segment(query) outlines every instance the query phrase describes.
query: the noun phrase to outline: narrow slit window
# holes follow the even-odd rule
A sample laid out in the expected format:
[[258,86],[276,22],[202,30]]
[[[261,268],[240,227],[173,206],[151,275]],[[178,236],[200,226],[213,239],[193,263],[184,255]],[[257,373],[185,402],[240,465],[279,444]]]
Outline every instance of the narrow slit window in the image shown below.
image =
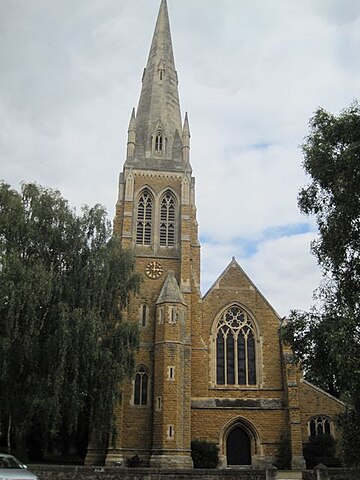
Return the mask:
[[168,425],[168,438],[172,438],[170,439],[174,438],[174,426],[172,425]]
[[171,308],[170,313],[170,322],[168,323],[172,324],[176,324],[177,320],[177,311],[176,307],[169,307]]
[[162,409],[162,396],[158,396],[157,398],[156,396],[156,409],[157,411],[161,411]]
[[173,366],[169,366],[168,369],[168,379],[170,380],[174,380],[175,376],[175,367]]

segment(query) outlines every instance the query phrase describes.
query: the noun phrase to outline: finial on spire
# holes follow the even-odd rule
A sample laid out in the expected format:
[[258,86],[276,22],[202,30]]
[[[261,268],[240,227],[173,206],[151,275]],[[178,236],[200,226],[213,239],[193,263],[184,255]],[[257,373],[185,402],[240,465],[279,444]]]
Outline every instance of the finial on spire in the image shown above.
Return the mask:
[[135,111],[135,107],[133,107],[131,117],[129,123],[128,131],[137,129],[136,128],[136,120]]
[[184,162],[189,163],[190,153],[190,130],[189,126],[188,115],[186,111],[182,132],[182,141],[183,147],[182,145],[183,160]]
[[127,153],[127,159],[130,159],[134,157],[136,144],[136,123],[135,108],[133,108],[129,124],[128,131]]

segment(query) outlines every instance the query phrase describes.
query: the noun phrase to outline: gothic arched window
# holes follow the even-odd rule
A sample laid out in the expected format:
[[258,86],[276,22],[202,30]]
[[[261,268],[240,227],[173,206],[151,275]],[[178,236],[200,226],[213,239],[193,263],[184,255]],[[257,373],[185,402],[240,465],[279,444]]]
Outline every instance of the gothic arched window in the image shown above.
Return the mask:
[[175,200],[173,194],[169,191],[167,191],[162,199],[160,209],[160,246],[175,246]]
[[136,244],[141,245],[151,245],[152,233],[152,219],[153,203],[152,198],[148,190],[144,190],[139,199],[138,203],[137,214],[136,237]]
[[134,388],[134,405],[147,405],[148,395],[148,374],[146,369],[144,366],[140,366],[137,370],[135,375]]
[[162,152],[163,150],[163,137],[162,133],[158,132],[155,137],[155,151],[158,152]]
[[330,420],[328,417],[322,416],[318,416],[311,418],[309,422],[309,429],[310,437],[315,437],[323,435],[331,435],[331,429]]
[[235,304],[225,311],[218,321],[216,331],[216,383],[219,385],[255,385],[257,381],[256,376],[256,357],[255,334],[253,323],[245,311]]

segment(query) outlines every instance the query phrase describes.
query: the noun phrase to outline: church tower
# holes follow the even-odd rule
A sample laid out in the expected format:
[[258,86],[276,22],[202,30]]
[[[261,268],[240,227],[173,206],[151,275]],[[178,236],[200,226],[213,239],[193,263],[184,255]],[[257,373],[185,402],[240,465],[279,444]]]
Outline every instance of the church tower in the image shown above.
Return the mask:
[[[202,298],[200,292],[200,248],[198,238],[195,201],[195,184],[190,163],[190,129],[187,115],[181,116],[178,87],[166,0],[161,0],[160,8],[142,83],[139,105],[131,113],[128,133],[126,157],[120,177],[114,227],[124,248],[131,248],[136,256],[135,268],[144,278],[139,294],[133,297],[125,313],[128,321],[140,325],[140,345],[133,379],[121,385],[121,400],[116,409],[116,434],[110,441],[106,457],[106,465],[145,466],[160,468],[192,468],[191,440],[204,440],[216,445],[219,451],[218,468],[250,467],[263,469],[269,464],[276,462],[284,441],[291,446],[291,465],[294,470],[304,468],[303,447],[312,437],[326,433],[336,436],[336,427],[332,419],[345,407],[342,403],[303,379],[290,348],[283,343],[279,333],[281,318],[234,258]],[[86,460],[88,464],[103,461],[100,451],[90,446]]]
[[182,123],[178,90],[178,80],[174,60],[168,13],[166,0],[162,0],[146,67],[143,74],[141,93],[137,109],[132,111],[129,126],[126,159],[119,181],[119,188],[114,225],[115,232],[121,237],[123,247],[135,250],[136,270],[145,276],[139,296],[131,301],[127,314],[128,321],[139,323],[141,339],[134,380],[123,387],[121,404],[116,412],[117,424],[116,445],[108,451],[107,464],[138,456],[152,467],[192,467],[190,452],[191,336],[192,305],[199,305],[200,248],[198,240],[194,188],[194,180],[189,159],[190,133],[187,114]]

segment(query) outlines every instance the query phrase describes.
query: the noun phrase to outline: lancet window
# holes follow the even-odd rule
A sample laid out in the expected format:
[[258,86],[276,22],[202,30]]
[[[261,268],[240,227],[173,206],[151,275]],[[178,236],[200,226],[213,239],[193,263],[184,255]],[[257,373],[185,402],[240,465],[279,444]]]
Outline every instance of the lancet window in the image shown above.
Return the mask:
[[155,139],[155,151],[157,152],[161,152],[163,151],[163,147],[164,139],[163,141],[163,136],[160,132],[156,134]]
[[148,395],[148,374],[146,369],[142,364],[137,370],[135,375],[134,388],[134,405],[147,405]]
[[165,194],[161,202],[160,211],[160,246],[175,246],[175,201],[174,197],[172,193],[168,191]]
[[144,190],[140,197],[138,202],[137,217],[136,244],[141,245],[150,245],[152,237],[152,227],[153,205],[153,201],[151,196],[148,190]]
[[225,311],[217,323],[216,336],[216,383],[219,385],[254,385],[257,383],[256,372],[256,348],[255,341],[256,337],[253,323],[246,312],[237,305],[233,305]]
[[146,304],[142,304],[140,307],[139,323],[141,327],[146,327],[148,323],[149,309],[148,305]]

